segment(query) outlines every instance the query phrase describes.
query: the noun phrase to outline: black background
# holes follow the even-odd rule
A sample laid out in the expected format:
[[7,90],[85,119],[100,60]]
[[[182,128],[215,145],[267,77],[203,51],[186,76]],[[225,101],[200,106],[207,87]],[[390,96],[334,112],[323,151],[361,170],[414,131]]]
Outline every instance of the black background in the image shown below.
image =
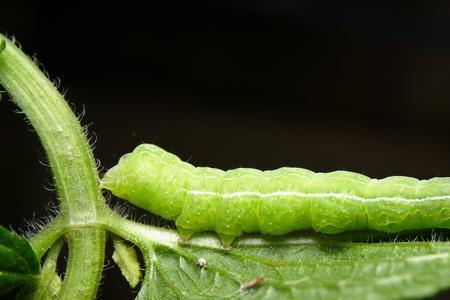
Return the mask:
[[[360,172],[373,177],[405,175],[423,178],[450,175],[450,7],[445,3],[390,1],[319,1],[268,0],[235,2],[208,1],[186,4],[167,1],[153,1],[148,5],[27,4],[1,4],[1,32],[16,37],[26,54],[35,54],[51,77],[61,79],[61,89],[68,89],[67,98],[74,106],[78,114],[85,108],[84,124],[92,123],[89,130],[98,136],[94,153],[106,169],[113,166],[121,155],[143,142],[155,143],[196,165],[205,165],[227,169],[243,166],[270,169],[286,165],[303,167],[318,171],[342,169]],[[38,161],[45,162],[45,156],[37,138],[11,102],[1,101],[0,106],[0,139],[2,203],[0,211],[1,224],[17,229],[35,216],[45,216],[47,203],[56,199],[55,193],[44,190],[51,187],[50,171]],[[133,296],[116,267],[108,271],[101,289],[101,298],[124,299]]]

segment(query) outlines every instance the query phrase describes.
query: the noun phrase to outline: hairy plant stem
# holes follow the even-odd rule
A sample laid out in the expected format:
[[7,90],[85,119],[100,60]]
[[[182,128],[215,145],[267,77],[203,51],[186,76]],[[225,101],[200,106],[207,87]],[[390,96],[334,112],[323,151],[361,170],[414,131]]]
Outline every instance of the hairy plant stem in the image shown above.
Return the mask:
[[58,258],[61,250],[64,244],[63,240],[61,239],[55,242],[48,252],[41,270],[40,280],[34,290],[32,290],[32,297],[23,297],[26,299],[53,299],[59,294],[61,282],[59,275],[56,273],[57,269]]
[[68,229],[65,222],[62,220],[61,216],[57,216],[38,233],[33,236],[28,240],[32,247],[36,255],[40,259],[44,255],[51,245],[55,243],[67,230]]
[[[11,42],[0,35],[3,50],[0,54],[0,83],[12,97],[17,106],[22,110],[35,129],[45,149],[53,174],[61,207],[61,216],[70,224],[95,222],[105,206],[98,184],[99,180],[92,152],[83,131],[76,117],[62,96],[49,80],[25,54]],[[61,299],[85,299],[94,298],[98,288],[103,267],[105,240],[105,231],[100,228],[81,228],[74,233],[68,233],[69,251],[68,269],[61,292]]]

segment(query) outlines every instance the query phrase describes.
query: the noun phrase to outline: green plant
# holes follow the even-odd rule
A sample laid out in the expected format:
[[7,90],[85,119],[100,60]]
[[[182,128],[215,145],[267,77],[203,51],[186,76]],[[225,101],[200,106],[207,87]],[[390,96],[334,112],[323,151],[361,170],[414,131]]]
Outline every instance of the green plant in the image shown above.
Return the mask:
[[[450,244],[445,237],[445,231],[442,235],[423,233],[405,233],[401,236],[371,232],[347,233],[331,236],[312,233],[270,237],[259,235],[244,235],[236,240],[231,250],[224,250],[216,234],[200,234],[186,243],[180,243],[177,231],[136,223],[116,213],[105,204],[99,184],[99,179],[92,152],[79,122],[59,92],[34,64],[11,42],[0,35],[0,82],[34,127],[41,140],[49,160],[57,189],[60,211],[41,231],[28,240],[29,244],[22,238],[4,229],[0,229],[0,295],[4,295],[16,287],[23,286],[18,293],[18,297],[33,299],[95,299],[103,268],[106,238],[112,238],[115,249],[113,258],[132,287],[136,286],[142,278],[138,299],[173,299],[178,298],[201,299],[212,298],[285,299],[315,299],[319,298],[368,299],[420,298],[430,296],[450,287]],[[69,254],[64,279],[54,271],[63,242],[68,244]],[[145,260],[145,274],[141,275],[135,249],[127,243],[137,245]],[[40,268],[38,260],[44,260]]]

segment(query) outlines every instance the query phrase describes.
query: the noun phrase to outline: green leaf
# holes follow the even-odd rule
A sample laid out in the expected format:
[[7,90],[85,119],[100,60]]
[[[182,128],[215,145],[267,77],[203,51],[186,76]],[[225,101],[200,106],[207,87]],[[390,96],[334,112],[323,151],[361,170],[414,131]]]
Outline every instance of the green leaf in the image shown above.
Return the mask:
[[7,294],[14,289],[38,279],[37,275],[40,273],[40,268],[39,261],[28,242],[23,238],[14,233],[9,231],[2,226],[0,226],[0,297]]
[[[6,46],[6,44],[4,40],[0,37],[0,54],[2,53]],[[0,90],[0,101],[1,101],[3,97],[2,98],[2,93]]]
[[126,279],[132,288],[136,287],[140,280],[142,275],[141,274],[140,264],[137,257],[137,254],[134,248],[127,245],[124,241],[114,237],[112,238],[114,247],[115,249],[112,257],[114,261],[119,267],[123,275]]
[[[316,234],[266,238],[259,236],[249,236],[239,239],[229,251],[223,250],[214,235],[205,235],[191,240],[189,244],[183,245],[177,242],[173,231],[157,231],[150,228],[147,233],[147,251],[144,255],[146,260],[147,269],[138,299],[209,299],[213,298],[280,299],[394,299],[429,297],[450,287],[450,242],[443,241],[437,242],[433,241],[415,242],[386,242],[374,241],[366,235],[363,241],[355,242],[343,240],[342,236],[333,237]],[[143,228],[136,226],[136,232],[143,236]],[[343,235],[344,239],[350,235]]]
[[0,37],[0,54],[2,53],[6,46],[6,43],[4,39]]

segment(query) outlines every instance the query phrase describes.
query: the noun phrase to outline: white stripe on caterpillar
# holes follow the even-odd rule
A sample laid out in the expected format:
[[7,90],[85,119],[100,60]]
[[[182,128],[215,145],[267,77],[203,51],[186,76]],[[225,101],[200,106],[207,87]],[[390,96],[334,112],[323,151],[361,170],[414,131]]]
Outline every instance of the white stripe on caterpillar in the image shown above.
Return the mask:
[[285,191],[278,191],[270,193],[250,192],[251,191],[228,193],[221,193],[209,191],[191,190],[186,190],[188,194],[200,196],[213,196],[220,197],[225,199],[230,198],[238,198],[244,196],[254,196],[262,198],[265,198],[281,196],[292,196],[306,198],[324,198],[329,197],[354,200],[361,202],[378,202],[382,201],[405,202],[416,202],[439,201],[450,200],[450,195],[440,196],[435,196],[420,198],[385,197],[365,198],[353,195],[348,194],[334,193],[308,193]]

